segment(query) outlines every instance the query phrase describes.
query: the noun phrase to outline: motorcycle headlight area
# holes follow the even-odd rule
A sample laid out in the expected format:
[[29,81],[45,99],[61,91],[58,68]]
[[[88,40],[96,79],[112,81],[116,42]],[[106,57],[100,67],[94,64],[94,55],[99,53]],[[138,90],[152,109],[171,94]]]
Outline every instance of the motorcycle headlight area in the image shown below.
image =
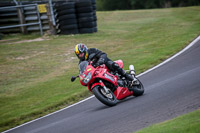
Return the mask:
[[87,75],[82,81],[86,84],[90,81],[92,77],[91,73],[90,71]]

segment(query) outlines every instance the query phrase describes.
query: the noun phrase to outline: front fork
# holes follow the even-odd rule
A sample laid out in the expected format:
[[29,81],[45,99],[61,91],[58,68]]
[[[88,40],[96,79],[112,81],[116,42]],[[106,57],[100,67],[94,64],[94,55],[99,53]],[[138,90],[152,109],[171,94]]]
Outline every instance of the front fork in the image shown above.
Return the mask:
[[91,89],[88,85],[88,89],[91,91],[95,86],[99,86],[103,87],[104,90],[107,95],[109,92],[109,90],[105,85],[102,80],[99,80],[99,82],[95,83],[91,86]]
[[102,80],[99,80],[99,81],[101,85],[104,89],[104,91],[107,93],[105,94],[109,94],[109,91],[105,85]]

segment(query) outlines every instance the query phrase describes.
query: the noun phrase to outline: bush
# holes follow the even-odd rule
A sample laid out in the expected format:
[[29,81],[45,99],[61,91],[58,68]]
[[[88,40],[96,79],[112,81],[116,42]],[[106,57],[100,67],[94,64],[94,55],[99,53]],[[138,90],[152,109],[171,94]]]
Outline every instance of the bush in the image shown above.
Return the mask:
[[97,10],[101,11],[106,10],[120,10],[137,9],[144,9],[157,8],[161,8],[176,7],[189,6],[200,5],[200,1],[198,0],[165,0],[97,0]]

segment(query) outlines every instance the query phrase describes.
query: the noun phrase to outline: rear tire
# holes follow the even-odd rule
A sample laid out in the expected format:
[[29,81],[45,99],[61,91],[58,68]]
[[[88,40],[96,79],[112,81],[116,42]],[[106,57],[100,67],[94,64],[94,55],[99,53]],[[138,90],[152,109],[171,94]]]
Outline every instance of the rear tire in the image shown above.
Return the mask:
[[136,85],[132,85],[134,86],[130,89],[133,91],[133,96],[137,96],[135,97],[143,95],[144,91],[144,89],[143,85],[139,79],[137,79],[137,81]]
[[111,107],[111,106],[115,106],[117,104],[117,100],[115,96],[111,90],[109,90],[109,94],[107,94],[107,97],[104,93],[103,95],[103,91],[105,94],[103,87],[99,86],[95,86],[92,90],[92,91],[96,98],[104,104]]

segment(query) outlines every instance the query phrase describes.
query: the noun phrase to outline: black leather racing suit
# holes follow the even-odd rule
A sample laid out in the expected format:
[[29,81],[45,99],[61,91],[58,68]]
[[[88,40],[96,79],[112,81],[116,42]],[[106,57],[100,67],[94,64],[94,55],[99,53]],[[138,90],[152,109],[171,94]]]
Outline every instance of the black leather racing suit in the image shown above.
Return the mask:
[[[123,76],[127,79],[131,81],[133,80],[133,77],[129,74],[128,74],[121,68],[120,68],[118,64],[114,62],[110,59],[107,56],[107,54],[95,48],[92,48],[88,49],[88,58],[87,60],[93,61],[93,65],[92,63],[93,66],[98,66],[104,64],[105,64],[108,69],[113,72],[117,71],[119,74]],[[81,61],[85,61],[84,60],[80,60],[79,64]]]

